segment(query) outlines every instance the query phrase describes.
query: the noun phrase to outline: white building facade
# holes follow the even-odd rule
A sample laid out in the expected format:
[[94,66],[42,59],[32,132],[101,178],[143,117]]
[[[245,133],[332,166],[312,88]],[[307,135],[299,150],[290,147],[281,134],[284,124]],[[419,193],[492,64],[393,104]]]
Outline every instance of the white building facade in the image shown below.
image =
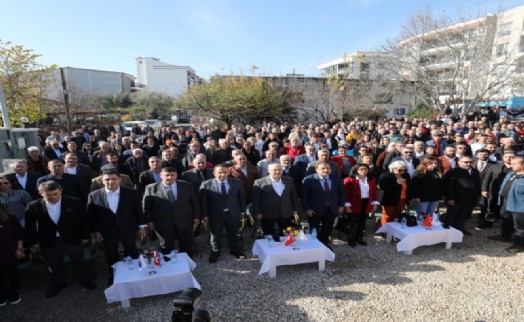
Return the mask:
[[322,71],[323,76],[344,76],[344,78],[352,80],[390,80],[395,78],[399,74],[387,69],[386,70],[387,57],[384,53],[378,52],[364,52],[358,51],[350,54],[344,54],[342,57],[320,65],[316,68]]
[[148,57],[136,57],[139,88],[142,87],[149,91],[159,92],[174,97],[180,96],[185,93],[193,86],[200,84],[202,80],[190,66],[179,66],[162,62],[158,58]]

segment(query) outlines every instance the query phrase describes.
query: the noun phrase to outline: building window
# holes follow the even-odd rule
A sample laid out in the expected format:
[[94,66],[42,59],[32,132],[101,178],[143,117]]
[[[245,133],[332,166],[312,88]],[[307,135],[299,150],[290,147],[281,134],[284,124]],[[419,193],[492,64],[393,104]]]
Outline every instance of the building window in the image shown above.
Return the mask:
[[524,36],[521,36],[520,39],[519,48],[519,52],[524,52]]
[[497,57],[501,57],[507,55],[508,51],[508,43],[498,44],[496,51],[496,55]]
[[512,24],[512,22],[508,22],[508,23],[501,24],[499,27],[498,36],[501,37],[507,36],[511,34]]

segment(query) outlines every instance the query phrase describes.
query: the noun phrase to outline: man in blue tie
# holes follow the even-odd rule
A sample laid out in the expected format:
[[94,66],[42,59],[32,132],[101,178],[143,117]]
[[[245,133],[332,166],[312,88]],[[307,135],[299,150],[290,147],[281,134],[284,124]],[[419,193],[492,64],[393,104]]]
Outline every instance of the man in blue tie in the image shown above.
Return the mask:
[[209,223],[210,231],[211,254],[208,262],[213,263],[217,261],[221,250],[222,231],[226,229],[230,253],[239,259],[245,259],[246,257],[241,248],[240,242],[237,235],[241,222],[245,217],[245,210],[246,208],[243,183],[239,180],[228,176],[229,172],[227,167],[221,164],[215,166],[213,171],[214,179],[207,180],[202,183],[199,190],[200,200],[202,207],[203,220]]

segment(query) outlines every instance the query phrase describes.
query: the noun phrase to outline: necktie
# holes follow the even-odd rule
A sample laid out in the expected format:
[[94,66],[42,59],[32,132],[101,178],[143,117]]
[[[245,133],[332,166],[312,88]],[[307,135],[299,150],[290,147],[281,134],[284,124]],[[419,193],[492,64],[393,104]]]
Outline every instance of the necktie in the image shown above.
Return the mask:
[[228,197],[227,196],[227,192],[225,182],[222,182],[221,185],[221,193],[224,198]]
[[171,204],[175,204],[176,200],[176,198],[173,191],[171,186],[168,186],[167,189],[168,189],[167,191],[167,195],[169,200]]
[[326,207],[329,207],[330,205],[330,199],[329,201],[330,194],[330,190],[329,186],[328,181],[327,179],[324,179],[324,190],[326,194],[326,204],[325,202]]
[[485,166],[485,162],[481,161],[479,167],[479,172],[482,172],[484,170]]
[[198,171],[199,177],[201,182],[205,181],[205,177],[203,173],[203,171]]

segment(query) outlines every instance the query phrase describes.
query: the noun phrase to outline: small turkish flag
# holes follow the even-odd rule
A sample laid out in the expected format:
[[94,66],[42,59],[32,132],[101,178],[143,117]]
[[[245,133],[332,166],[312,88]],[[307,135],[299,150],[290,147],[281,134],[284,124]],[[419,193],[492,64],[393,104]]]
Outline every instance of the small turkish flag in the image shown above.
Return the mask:
[[158,252],[155,251],[154,254],[154,264],[157,266],[161,267],[160,256],[159,258]]
[[423,226],[428,228],[432,227],[432,216],[429,214],[428,214],[423,222]]
[[284,242],[285,246],[288,246],[295,242],[295,237],[294,239],[293,231],[290,231],[287,237]]

